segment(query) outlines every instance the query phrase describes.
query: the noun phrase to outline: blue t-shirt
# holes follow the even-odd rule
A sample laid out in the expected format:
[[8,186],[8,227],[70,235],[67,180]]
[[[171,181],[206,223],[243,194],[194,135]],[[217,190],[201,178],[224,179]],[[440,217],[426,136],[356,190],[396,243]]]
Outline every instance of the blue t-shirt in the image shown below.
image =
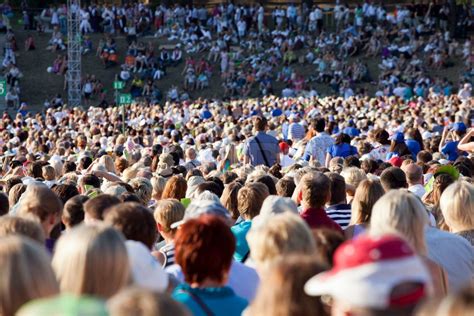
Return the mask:
[[416,156],[421,149],[419,142],[413,139],[407,139],[405,142],[406,145],[414,158],[416,159]]
[[226,286],[213,288],[193,288],[186,284],[181,284],[177,286],[173,292],[172,297],[175,301],[179,302],[186,306],[191,312],[193,316],[206,316],[207,314],[196,300],[189,292],[197,296],[214,315],[240,316],[248,304],[247,300],[237,296],[231,288]]
[[454,161],[458,158],[459,154],[459,152],[457,149],[458,141],[453,141],[446,143],[441,152],[448,157],[448,160],[453,161]]
[[251,227],[251,221],[243,221],[231,227],[231,230],[234,235],[236,239],[236,250],[234,254],[234,259],[239,262],[241,262],[247,257],[250,250],[246,238],[246,236]]
[[[266,165],[270,167],[275,164],[277,157],[280,151],[277,138],[263,132],[258,132],[255,136],[250,138],[246,143],[243,151],[245,155],[250,157],[250,161],[253,166]],[[260,143],[260,147],[257,142],[256,139],[258,139]]]
[[327,149],[327,151],[331,156],[332,157],[340,157],[345,158],[349,156],[356,155],[357,155],[357,149],[353,146],[347,143],[342,143],[337,145],[333,145]]

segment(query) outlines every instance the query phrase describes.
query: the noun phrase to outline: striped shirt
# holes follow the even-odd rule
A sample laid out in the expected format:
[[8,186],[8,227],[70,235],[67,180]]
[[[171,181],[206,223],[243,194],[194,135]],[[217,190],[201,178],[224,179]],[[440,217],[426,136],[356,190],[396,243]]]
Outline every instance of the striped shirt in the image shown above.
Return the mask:
[[303,126],[301,124],[297,123],[291,123],[289,126],[288,137],[290,140],[297,141],[303,139],[305,135],[305,130]]
[[165,262],[164,260],[163,267],[165,268],[175,263],[175,247],[173,243],[171,243],[164,246],[159,250],[163,255],[165,258]]
[[338,224],[340,225],[343,230],[345,230],[349,225],[351,217],[351,206],[348,204],[336,204],[338,205],[333,205],[328,207],[326,210],[327,215]]

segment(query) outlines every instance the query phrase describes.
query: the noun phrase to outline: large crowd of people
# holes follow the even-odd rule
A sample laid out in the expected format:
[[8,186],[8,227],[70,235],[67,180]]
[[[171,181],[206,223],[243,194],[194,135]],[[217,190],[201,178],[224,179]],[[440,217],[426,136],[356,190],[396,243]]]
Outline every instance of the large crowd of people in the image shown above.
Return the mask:
[[0,251],[2,275],[8,280],[0,290],[2,315],[47,315],[65,312],[61,308],[92,309],[99,315],[156,315],[161,313],[181,315],[282,315],[341,315],[347,313],[358,315],[405,315],[429,313],[439,315],[471,315],[474,275],[474,132],[470,85],[457,94],[446,97],[432,92],[426,99],[415,99],[407,103],[400,97],[261,98],[224,102],[196,101],[166,102],[164,107],[133,104],[123,113],[119,107],[49,108],[44,114],[4,115],[0,123],[1,183]]
[[[330,9],[308,5],[265,8],[261,4],[249,5],[223,3],[210,9],[201,6],[161,5],[154,7],[136,2],[128,3],[122,6],[89,3],[80,8],[72,8],[80,18],[80,29],[83,35],[81,48],[84,58],[99,59],[107,69],[127,84],[127,88],[137,100],[158,103],[165,99],[176,101],[199,97],[204,89],[224,92],[216,94],[221,98],[276,95],[285,97],[335,94],[347,97],[368,93],[379,96],[425,97],[431,90],[444,95],[451,95],[459,84],[471,81],[474,73],[473,52],[469,30],[473,28],[472,8],[467,1],[456,1],[456,6],[447,1],[416,1],[409,5],[390,6],[370,0],[351,8],[339,1]],[[52,35],[45,48],[59,54],[47,71],[65,76],[67,69],[67,22],[67,9],[66,5],[50,6],[37,15],[25,5],[22,23],[27,30],[38,30]],[[83,91],[86,104],[106,106],[117,101],[107,98],[105,83],[93,73],[83,77]],[[171,70],[181,74],[173,77],[173,86],[164,90],[161,84]],[[453,68],[455,75],[448,78],[438,71]],[[26,49],[35,49],[33,35],[27,38]],[[103,34],[103,39],[99,41],[90,38],[94,34]],[[117,42],[124,42],[126,37],[126,49],[119,48]],[[54,103],[48,99],[47,106]]]
[[[398,47],[399,53],[385,51],[376,41],[385,41],[390,29],[367,30],[384,16],[383,7],[367,3],[355,9],[355,27],[344,4],[335,7],[338,35],[325,34],[318,6],[308,11],[307,21],[296,7],[277,8],[272,16],[273,31],[259,18],[261,8],[224,5],[209,13],[201,8],[159,7],[155,13],[140,4],[123,11],[106,6],[94,13],[81,8],[83,33],[98,31],[109,33],[97,53],[108,68],[114,51],[114,33],[132,29],[129,51],[137,51],[118,76],[129,74],[134,82],[167,78],[147,60],[154,47],[135,43],[135,36],[158,32],[158,36],[174,36],[182,45],[172,49],[188,55],[190,49],[209,50],[209,59],[220,62],[223,79],[235,84],[236,80],[228,72],[238,53],[223,63],[235,37],[243,55],[258,50],[260,36],[273,36],[275,41],[247,72],[263,66],[271,77],[290,77],[284,96],[271,95],[271,83],[262,95],[216,100],[183,98],[179,88],[161,102],[138,101],[126,107],[88,106],[73,108],[57,103],[37,113],[24,108],[13,116],[5,111],[0,122],[0,270],[0,315],[184,315],[208,316],[231,315],[395,315],[465,316],[474,314],[474,104],[469,74],[458,85],[429,78],[429,55],[455,40],[434,34],[429,39],[434,51],[412,56],[407,60],[422,59],[423,67],[406,60],[405,44],[412,45],[411,31],[449,30],[450,24],[442,17],[447,7],[439,6],[438,15],[413,15],[402,7],[388,20],[397,32],[407,26],[407,39],[387,42]],[[342,80],[332,96],[290,93],[298,78],[285,69],[278,73],[264,54],[277,56],[279,47],[287,47],[281,58],[291,61],[295,42],[307,39],[307,32],[318,33],[320,51],[314,53],[313,60],[346,62],[354,52],[348,42],[367,54],[387,53],[382,64],[387,81],[376,96],[348,92],[353,83]],[[198,75],[211,71],[205,58],[198,62],[187,56],[168,63],[185,59],[183,75],[189,79],[193,70],[197,81],[186,80],[187,90],[200,89]],[[51,23],[60,31],[60,16],[50,21],[46,12],[38,21],[44,29]],[[372,33],[365,49],[355,44],[360,31]],[[90,76],[87,93],[94,94],[96,77]],[[146,89],[132,84],[132,89],[138,98]],[[222,89],[234,96],[242,94],[243,89]],[[318,78],[335,84],[332,70],[328,70],[329,78]],[[208,29],[212,40],[205,40]]]

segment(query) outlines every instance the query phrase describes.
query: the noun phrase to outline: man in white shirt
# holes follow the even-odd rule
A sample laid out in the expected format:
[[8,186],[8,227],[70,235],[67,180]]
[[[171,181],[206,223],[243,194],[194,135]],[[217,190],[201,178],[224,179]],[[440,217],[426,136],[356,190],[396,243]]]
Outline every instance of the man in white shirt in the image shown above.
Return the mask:
[[197,154],[195,149],[193,148],[188,148],[185,153],[186,162],[185,166],[188,171],[196,168],[200,166],[201,164],[197,158]]
[[311,121],[311,128],[316,132],[316,136],[311,139],[306,146],[304,157],[306,161],[314,160],[319,162],[323,167],[325,163],[326,152],[329,147],[335,143],[331,136],[325,133],[325,121],[322,117]]
[[471,84],[467,83],[465,84],[464,84],[463,88],[460,89],[458,93],[458,96],[461,101],[465,101],[469,99],[471,97],[471,93],[472,89]]
[[420,199],[425,195],[426,191],[423,185],[423,171],[421,167],[414,163],[412,163],[401,168],[405,172],[408,184],[408,190],[418,196]]

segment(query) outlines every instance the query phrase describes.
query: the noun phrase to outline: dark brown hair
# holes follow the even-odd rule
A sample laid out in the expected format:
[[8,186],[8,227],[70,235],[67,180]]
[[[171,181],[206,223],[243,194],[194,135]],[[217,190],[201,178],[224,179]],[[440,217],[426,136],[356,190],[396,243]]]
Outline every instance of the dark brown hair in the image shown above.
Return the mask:
[[104,221],[118,230],[129,240],[133,240],[141,242],[151,250],[156,240],[157,234],[156,222],[151,211],[142,205],[136,202],[128,202],[116,205],[109,209],[105,215]]
[[84,212],[88,214],[92,218],[98,220],[103,220],[105,210],[108,208],[120,203],[120,201],[117,197],[110,195],[106,194],[102,194],[98,196],[91,199],[84,203]]

